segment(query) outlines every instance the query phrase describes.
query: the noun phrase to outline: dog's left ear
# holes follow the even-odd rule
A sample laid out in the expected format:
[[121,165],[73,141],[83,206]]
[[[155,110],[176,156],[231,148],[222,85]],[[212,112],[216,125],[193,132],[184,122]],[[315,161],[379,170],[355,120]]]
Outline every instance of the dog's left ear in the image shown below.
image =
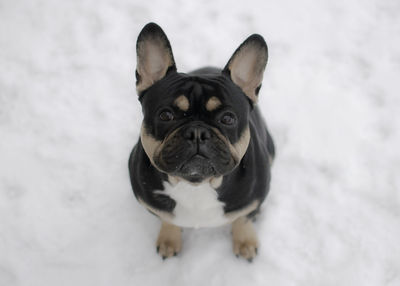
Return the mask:
[[149,23],[143,28],[138,37],[136,47],[137,53],[136,84],[137,92],[139,93],[146,89],[164,77],[168,72],[172,70],[176,71],[175,63],[171,47],[168,38],[161,28],[161,27],[154,23]]
[[228,62],[223,71],[228,74],[233,82],[238,85],[254,104],[257,103],[259,90],[261,86],[264,71],[267,63],[268,55],[268,50],[267,45],[263,37],[257,34],[253,34],[244,41],[234,53]]

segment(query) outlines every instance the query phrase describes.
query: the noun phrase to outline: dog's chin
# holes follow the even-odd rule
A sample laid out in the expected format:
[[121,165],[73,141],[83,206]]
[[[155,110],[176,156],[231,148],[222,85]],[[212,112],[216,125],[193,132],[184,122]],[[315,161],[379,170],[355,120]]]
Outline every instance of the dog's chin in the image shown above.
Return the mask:
[[161,160],[155,160],[156,165],[159,170],[171,176],[180,178],[186,181],[193,183],[200,183],[205,180],[219,175],[212,161],[204,156],[196,154],[189,159],[183,162],[170,164],[166,164]]
[[183,179],[192,183],[199,183],[210,177],[217,175],[217,173],[212,163],[209,159],[199,155],[195,155],[194,157],[182,164],[178,171],[174,175],[183,178]]

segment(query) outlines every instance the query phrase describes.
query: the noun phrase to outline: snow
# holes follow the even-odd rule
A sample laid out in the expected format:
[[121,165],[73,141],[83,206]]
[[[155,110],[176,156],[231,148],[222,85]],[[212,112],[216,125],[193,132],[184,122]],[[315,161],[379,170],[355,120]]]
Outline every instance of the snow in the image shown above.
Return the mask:
[[[302,1],[245,1],[212,0],[200,1],[93,1],[16,1],[0,1],[0,285],[273,285],[400,285],[400,151],[399,89],[400,63],[400,2],[396,0]],[[140,131],[141,109],[135,93],[134,80],[136,38],[142,27],[149,21],[158,22],[169,36],[179,71],[187,71],[205,65],[223,66],[236,48],[249,34],[257,32],[264,36],[269,46],[270,55],[259,104],[274,136],[278,153],[273,169],[271,190],[256,224],[261,243],[258,258],[251,264],[232,255],[229,227],[192,230],[185,228],[183,253],[163,262],[154,249],[160,222],[137,203],[132,193],[128,176],[127,159]]]

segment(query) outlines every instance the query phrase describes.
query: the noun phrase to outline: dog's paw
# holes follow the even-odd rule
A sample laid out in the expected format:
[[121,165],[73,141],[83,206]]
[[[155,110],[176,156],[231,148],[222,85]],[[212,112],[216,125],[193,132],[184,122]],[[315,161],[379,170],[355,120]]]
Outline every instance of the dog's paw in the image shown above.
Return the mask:
[[161,240],[157,242],[157,251],[162,258],[163,260],[167,258],[169,258],[175,256],[180,252],[181,248],[181,243],[176,241],[165,240]]
[[257,255],[258,245],[257,241],[247,240],[245,241],[233,241],[233,249],[234,253],[237,257],[241,257],[249,261],[250,262],[254,261],[253,260],[256,256]]
[[254,229],[252,222],[246,218],[243,217],[236,220],[232,225],[232,230],[233,250],[234,254],[238,257],[242,257],[250,262],[256,257],[258,248],[258,242],[257,235]]
[[157,241],[157,251],[163,259],[169,258],[177,255],[181,250],[182,246],[181,229],[174,225],[163,222],[160,231]]

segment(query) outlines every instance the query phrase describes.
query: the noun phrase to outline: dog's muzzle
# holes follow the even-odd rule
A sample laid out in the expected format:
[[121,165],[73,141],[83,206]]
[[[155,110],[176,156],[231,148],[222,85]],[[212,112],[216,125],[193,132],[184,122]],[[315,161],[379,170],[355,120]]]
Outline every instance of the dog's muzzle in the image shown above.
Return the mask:
[[208,126],[202,122],[192,122],[183,126],[164,142],[164,146],[159,155],[157,162],[160,168],[171,175],[178,176],[192,182],[199,182],[207,178],[223,174],[232,169],[235,165],[228,147],[220,137]]

